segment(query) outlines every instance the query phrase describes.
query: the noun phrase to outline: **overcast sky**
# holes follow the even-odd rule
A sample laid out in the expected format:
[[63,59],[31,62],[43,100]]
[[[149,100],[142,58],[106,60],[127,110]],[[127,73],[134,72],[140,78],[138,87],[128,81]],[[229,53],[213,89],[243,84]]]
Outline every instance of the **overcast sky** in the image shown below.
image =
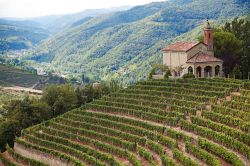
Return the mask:
[[164,1],[162,0],[0,0],[0,17],[33,17],[54,14],[60,14],[73,13],[85,10],[86,9],[91,9],[106,8],[124,6],[132,6],[144,4],[155,1]]

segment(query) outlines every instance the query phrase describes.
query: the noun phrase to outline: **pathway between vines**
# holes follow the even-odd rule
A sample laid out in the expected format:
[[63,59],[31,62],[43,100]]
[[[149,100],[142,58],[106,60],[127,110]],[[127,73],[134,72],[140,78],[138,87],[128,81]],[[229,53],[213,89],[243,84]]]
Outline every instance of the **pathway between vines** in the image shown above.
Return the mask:
[[[164,127],[164,126],[170,129],[174,129],[187,135],[192,137],[196,140],[199,138],[197,137],[204,138],[204,137],[199,136],[191,132],[190,132],[183,130],[179,127],[177,127],[167,126],[160,123],[150,121],[142,119],[137,118],[132,116],[125,115],[117,113],[108,113],[100,111],[92,110],[86,110],[87,112],[91,112],[95,113],[96,112],[108,115],[120,117],[125,118],[127,118],[139,121],[158,126],[160,126]],[[211,140],[208,140],[214,143],[215,144],[222,146],[228,150],[230,152],[234,153],[242,160],[245,165],[247,165],[248,161],[248,159],[244,156],[237,152],[222,145],[218,143]]]

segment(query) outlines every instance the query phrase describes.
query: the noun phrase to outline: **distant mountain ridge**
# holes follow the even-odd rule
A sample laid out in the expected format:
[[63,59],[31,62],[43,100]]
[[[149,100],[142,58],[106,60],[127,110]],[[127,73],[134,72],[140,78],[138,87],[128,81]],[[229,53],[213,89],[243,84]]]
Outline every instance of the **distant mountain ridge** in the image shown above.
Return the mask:
[[96,9],[91,9],[76,13],[71,14],[57,15],[52,15],[40,17],[31,18],[25,19],[27,18],[0,18],[0,51],[17,50],[24,49],[28,49],[32,47],[41,41],[58,32],[71,27],[76,26],[83,23],[96,16],[113,12],[126,10],[130,8],[129,6],[123,6],[119,7],[112,8]]
[[171,1],[157,2],[135,7],[129,10],[103,15],[87,20],[82,23],[68,29],[48,39],[39,45],[35,50],[32,57],[28,58],[42,63],[47,67],[51,66],[55,69],[70,75],[80,76],[82,73],[93,79],[108,80],[113,78],[118,79],[124,83],[129,83],[146,77],[150,67],[154,63],[160,62],[161,58],[161,48],[168,43],[180,35],[190,31],[203,24],[207,17],[212,21],[216,21],[227,20],[233,17],[248,14],[250,6],[248,1],[232,0],[187,0],[189,1],[180,0],[176,1],[170,0]]
[[27,49],[35,45],[41,41],[49,37],[50,33],[46,30],[42,28],[39,27],[37,23],[30,21],[18,21],[10,20],[0,19],[0,51],[17,50],[23,49]]
[[98,9],[88,9],[81,12],[74,13],[70,14],[57,15],[53,15],[38,17],[32,18],[27,20],[30,20],[39,24],[40,24],[41,27],[48,30],[53,33],[59,32],[65,28],[69,27],[76,22],[80,20],[85,20],[83,19],[95,17],[99,15],[110,13],[114,12],[127,10],[132,7],[128,6],[120,6],[122,7],[117,7]]

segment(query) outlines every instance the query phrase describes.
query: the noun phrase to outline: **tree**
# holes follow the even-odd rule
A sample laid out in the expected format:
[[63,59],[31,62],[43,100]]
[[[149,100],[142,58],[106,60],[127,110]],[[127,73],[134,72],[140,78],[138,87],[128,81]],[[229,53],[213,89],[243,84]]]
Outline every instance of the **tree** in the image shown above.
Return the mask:
[[234,66],[236,67],[233,68],[233,72],[234,78],[240,79],[241,77],[241,76],[240,72],[241,74],[240,67],[238,64]]
[[81,87],[77,87],[75,91],[77,100],[77,105],[78,107],[86,103],[87,101],[86,95],[85,97],[83,93],[83,91],[79,88]]
[[224,72],[225,74],[229,74],[233,72],[232,71],[236,64],[239,64],[241,59],[241,55],[243,51],[242,48],[242,41],[236,38],[235,35],[229,32],[215,32],[214,35],[214,52],[216,57],[221,58],[224,62]]
[[243,75],[243,78],[247,78],[248,74],[249,71],[250,73],[250,21],[246,19],[238,19],[238,17],[236,17],[231,23],[227,22],[222,29],[224,30],[222,31],[233,33],[236,37],[242,41],[242,52],[240,56],[240,69]]
[[19,135],[21,130],[20,126],[18,121],[14,120],[8,120],[10,121],[5,121],[1,123],[0,124],[0,148],[1,152],[5,150],[6,144],[7,144],[11,147],[15,146],[14,145],[14,140],[17,134],[18,135]]
[[56,116],[66,112],[74,108],[76,108],[77,104],[77,97],[73,86],[69,85],[50,85],[45,89],[42,97],[42,101],[46,102],[51,108],[53,113],[53,116]]
[[[7,143],[12,148],[14,144],[14,140],[16,136],[20,136],[21,130],[30,126],[35,125],[49,119],[62,114],[72,109],[80,106],[84,104],[100,97],[109,93],[113,90],[117,89],[117,86],[115,82],[108,84],[100,84],[97,88],[93,88],[92,84],[87,85],[82,89],[78,88],[75,90],[73,86],[69,85],[51,85],[46,88],[41,99],[37,99],[31,98],[27,96],[22,100],[12,100],[4,109],[8,110],[7,112],[1,120],[0,127],[0,150],[4,152]],[[6,118],[6,121],[2,120]]]

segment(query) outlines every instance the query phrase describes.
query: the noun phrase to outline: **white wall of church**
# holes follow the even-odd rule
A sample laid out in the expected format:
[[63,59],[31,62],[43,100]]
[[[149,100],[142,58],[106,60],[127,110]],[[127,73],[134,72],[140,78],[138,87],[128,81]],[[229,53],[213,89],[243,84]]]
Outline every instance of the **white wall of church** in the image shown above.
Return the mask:
[[163,55],[163,64],[167,66],[172,69],[173,68],[180,66],[185,64],[187,60],[187,54],[184,52],[175,52],[167,51],[169,52],[164,52]]

